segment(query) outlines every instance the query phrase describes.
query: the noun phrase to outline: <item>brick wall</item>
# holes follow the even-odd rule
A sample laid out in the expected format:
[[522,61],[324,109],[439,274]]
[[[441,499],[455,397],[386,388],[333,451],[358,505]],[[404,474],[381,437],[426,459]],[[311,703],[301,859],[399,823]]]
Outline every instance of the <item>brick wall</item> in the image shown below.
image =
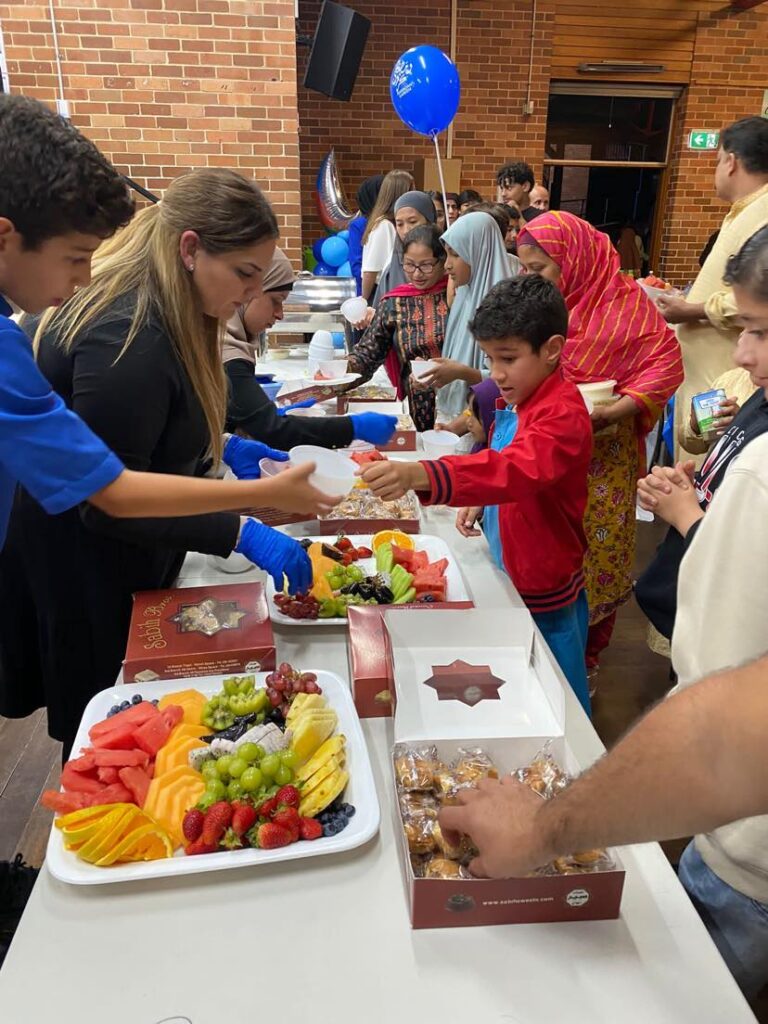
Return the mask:
[[707,238],[719,225],[727,209],[713,194],[715,154],[688,150],[687,144],[690,131],[701,128],[720,128],[742,117],[760,113],[764,89],[768,88],[768,10],[759,7],[750,12],[734,12],[715,3],[700,11],[690,85],[678,109],[678,130],[672,163],[662,245],[662,270],[672,283],[683,284],[698,272],[698,256]]
[[[70,103],[72,119],[124,172],[152,190],[161,190],[175,176],[199,166],[226,166],[254,177],[267,189],[281,221],[281,230],[290,254],[298,258],[300,217],[295,60],[294,0],[57,0],[56,7],[65,94]],[[7,51],[11,89],[53,103],[58,92],[48,5],[29,0],[23,3],[0,3],[0,16]]]
[[[313,239],[322,230],[314,205],[314,181],[319,162],[328,150],[335,147],[342,182],[351,204],[361,181],[367,176],[397,167],[411,170],[416,158],[434,155],[433,143],[406,128],[393,110],[389,94],[389,78],[396,59],[410,46],[429,43],[448,52],[450,45],[450,0],[437,0],[431,5],[410,3],[405,0],[355,0],[354,8],[373,22],[352,99],[349,103],[332,100],[299,86],[299,102],[304,238]],[[554,21],[554,2],[539,2],[532,88],[535,112],[531,118],[523,115],[530,50],[531,0],[510,0],[502,6],[493,0],[460,0],[457,60],[462,76],[462,101],[454,126],[453,156],[463,159],[462,183],[490,197],[495,194],[495,171],[506,157],[528,158],[539,172],[543,151],[549,71],[548,58]],[[300,0],[300,32],[310,35],[314,32],[321,0]],[[302,83],[308,48],[298,48],[298,79]],[[446,135],[441,135],[441,151],[445,155]]]

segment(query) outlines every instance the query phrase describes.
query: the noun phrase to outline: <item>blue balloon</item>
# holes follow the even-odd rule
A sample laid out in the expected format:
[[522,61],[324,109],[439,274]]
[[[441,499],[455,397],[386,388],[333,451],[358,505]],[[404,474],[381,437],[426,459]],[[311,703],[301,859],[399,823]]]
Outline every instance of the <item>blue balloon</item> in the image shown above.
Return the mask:
[[345,334],[342,332],[332,332],[332,336],[334,348],[343,349],[345,345]]
[[317,261],[322,261],[322,246],[327,239],[324,237],[318,239],[313,243],[312,248],[312,252],[314,256]]
[[316,276],[335,276],[336,269],[321,261],[319,261],[312,272]]
[[349,232],[347,228],[337,233],[339,234],[336,236],[348,242],[349,236]]
[[426,136],[434,136],[449,126],[457,111],[460,98],[460,80],[458,70],[448,56],[436,47],[423,45],[408,49],[397,61],[392,72],[390,82],[390,95],[395,110],[403,122],[413,130]]
[[343,239],[337,236],[332,236],[324,240],[321,249],[322,261],[332,267],[338,267],[348,260],[349,252],[349,248],[347,242]]
[[349,261],[345,261],[342,265],[337,268],[336,273],[336,277],[344,277],[348,278],[353,277],[352,269]]

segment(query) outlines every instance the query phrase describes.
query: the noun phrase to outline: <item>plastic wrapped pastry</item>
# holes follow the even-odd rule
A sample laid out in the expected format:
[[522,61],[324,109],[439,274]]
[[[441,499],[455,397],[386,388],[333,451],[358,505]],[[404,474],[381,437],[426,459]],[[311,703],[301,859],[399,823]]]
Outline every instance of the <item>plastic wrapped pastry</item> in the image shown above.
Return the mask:
[[405,790],[431,790],[433,786],[433,777],[438,761],[435,747],[409,748],[399,745],[395,751],[395,771],[398,788]]

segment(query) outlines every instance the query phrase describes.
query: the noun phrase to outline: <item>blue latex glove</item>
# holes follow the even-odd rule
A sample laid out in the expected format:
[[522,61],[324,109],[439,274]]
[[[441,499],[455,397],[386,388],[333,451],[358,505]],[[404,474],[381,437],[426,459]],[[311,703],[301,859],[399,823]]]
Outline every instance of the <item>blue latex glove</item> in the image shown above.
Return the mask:
[[398,420],[396,416],[368,411],[352,415],[348,418],[352,421],[354,439],[362,440],[374,444],[386,444],[396,431]]
[[257,441],[245,439],[232,434],[225,445],[222,458],[224,462],[232,471],[238,479],[260,479],[259,461],[264,458],[269,458],[279,462],[287,461],[290,456],[286,453],[272,448]]
[[250,517],[243,524],[235,551],[244,555],[261,568],[268,572],[273,580],[277,591],[283,591],[283,573],[288,577],[289,593],[294,594],[307,592],[312,584],[312,568],[310,560],[304,548],[294,539]]
[[316,404],[317,400],[316,398],[309,398],[304,400],[281,408],[277,408],[277,414],[283,416],[290,411],[296,409],[310,408]]

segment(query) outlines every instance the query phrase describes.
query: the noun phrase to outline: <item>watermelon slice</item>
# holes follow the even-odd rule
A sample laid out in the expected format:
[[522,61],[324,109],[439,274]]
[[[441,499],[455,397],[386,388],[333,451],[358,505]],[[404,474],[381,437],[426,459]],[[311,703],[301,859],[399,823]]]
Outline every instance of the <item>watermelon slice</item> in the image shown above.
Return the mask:
[[392,550],[394,565],[400,565],[409,572],[413,572],[413,564],[414,552],[406,549],[402,549],[393,543],[391,546]]
[[184,709],[178,705],[167,705],[160,713],[168,725],[170,730],[172,730],[183,721],[184,715]]
[[[118,749],[132,751],[138,746],[135,737],[137,730],[137,726],[129,722],[104,734],[92,737],[94,748],[114,750]],[[154,721],[163,721],[159,714],[143,724],[150,724]]]
[[84,753],[79,757],[71,760],[67,762],[68,767],[73,771],[80,772],[91,772],[97,765],[92,752],[90,751]]
[[428,564],[428,568],[438,571],[440,575],[444,575],[447,570],[449,563],[448,559],[443,558]]
[[149,755],[142,749],[107,749],[95,748],[92,755],[95,766],[102,767],[146,766],[149,762]]
[[41,805],[47,809],[59,814],[67,814],[77,810],[83,809],[89,805],[89,799],[87,794],[81,793],[64,793],[53,790],[45,790],[42,794],[40,800]]
[[98,793],[104,788],[97,778],[86,773],[72,769],[69,763],[64,765],[61,774],[61,784],[63,789],[70,792],[89,793]]
[[[183,710],[175,706],[170,706],[154,718],[150,719],[133,732],[134,745],[145,751],[151,757],[155,757],[161,748],[168,740],[174,725],[170,724],[170,720],[175,716],[167,714],[175,709],[183,716]],[[177,725],[180,718],[175,721]]]
[[127,724],[139,726],[149,719],[160,715],[156,707],[148,701],[143,701],[139,704],[134,705],[94,725],[89,731],[89,735],[93,741],[97,737],[103,736],[112,731],[123,727]]
[[87,806],[96,806],[104,804],[117,803],[133,803],[133,797],[131,791],[121,783],[119,782],[106,787],[102,787],[100,793],[96,794],[91,794]]
[[119,774],[120,781],[132,792],[133,800],[140,808],[144,804],[150,784],[150,780],[146,774],[141,768],[128,766],[120,769]]
[[113,766],[104,766],[96,769],[98,780],[106,786],[111,785],[120,781],[117,767]]

